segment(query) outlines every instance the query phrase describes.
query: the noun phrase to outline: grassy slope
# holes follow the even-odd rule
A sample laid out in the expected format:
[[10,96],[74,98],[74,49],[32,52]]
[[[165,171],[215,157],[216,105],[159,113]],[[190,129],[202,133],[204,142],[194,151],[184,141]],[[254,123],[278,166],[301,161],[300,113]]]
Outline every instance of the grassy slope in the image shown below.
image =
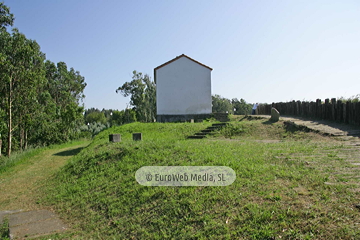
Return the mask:
[[[194,238],[239,239],[302,239],[336,238],[351,239],[360,233],[358,227],[359,217],[358,212],[350,207],[359,199],[358,193],[347,191],[355,186],[324,185],[331,174],[331,169],[308,166],[308,160],[318,164],[346,164],[336,155],[344,146],[312,133],[301,133],[286,130],[281,123],[271,124],[263,120],[236,122],[213,137],[200,140],[188,140],[184,137],[207,127],[210,123],[186,123],[173,124],[151,123],[147,124],[135,123],[107,130],[99,134],[89,146],[74,157],[49,185],[47,202],[57,208],[77,232],[72,238],[119,239],[161,239],[165,238],[186,239]],[[157,166],[161,165],[192,165],[196,166],[217,165],[229,166],[235,170],[238,179],[231,185],[226,187],[147,187],[139,185],[135,180],[135,171],[143,166]],[[108,143],[109,133],[121,133],[122,143]],[[143,142],[133,142],[130,134],[134,132],[143,132]],[[277,139],[281,142],[259,142],[258,139]]]

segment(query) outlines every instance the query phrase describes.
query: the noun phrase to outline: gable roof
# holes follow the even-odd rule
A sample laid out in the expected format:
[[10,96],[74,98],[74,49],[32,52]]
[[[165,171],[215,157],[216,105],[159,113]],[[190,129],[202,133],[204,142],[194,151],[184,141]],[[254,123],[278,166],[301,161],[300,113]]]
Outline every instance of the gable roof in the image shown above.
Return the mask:
[[179,59],[183,57],[185,57],[194,62],[198,64],[211,70],[212,71],[213,69],[193,59],[184,54],[183,54],[179,56],[178,56],[171,60],[159,66],[154,69],[154,72],[159,69]]

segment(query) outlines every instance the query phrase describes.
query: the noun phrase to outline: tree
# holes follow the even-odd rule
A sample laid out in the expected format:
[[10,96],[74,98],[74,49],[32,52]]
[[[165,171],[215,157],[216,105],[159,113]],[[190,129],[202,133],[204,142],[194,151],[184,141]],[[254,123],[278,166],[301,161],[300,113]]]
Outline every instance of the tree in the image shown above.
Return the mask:
[[8,26],[12,26],[14,21],[14,16],[11,12],[10,14],[10,10],[4,3],[0,2],[0,31],[6,31],[6,27]]
[[27,39],[24,34],[19,33],[18,29],[13,29],[12,34],[4,31],[0,31],[0,76],[1,80],[0,91],[0,96],[4,99],[2,103],[2,107],[5,111],[7,120],[7,149],[8,147],[7,154],[9,157],[11,153],[13,132],[18,127],[23,129],[30,120],[31,108],[36,102],[37,87],[42,79],[41,73],[42,67],[41,65],[44,59],[44,54],[40,52],[40,47],[35,41]]
[[107,109],[103,108],[101,111],[105,116],[107,119],[111,117],[111,114],[116,110],[111,109]]
[[131,82],[126,82],[120,87],[116,91],[116,93],[120,92],[124,97],[130,96],[130,105],[133,106],[133,110],[136,112],[136,116],[137,120],[141,121],[150,122],[154,120],[156,115],[156,86],[154,82],[150,80],[150,77],[146,74],[144,75],[140,72],[133,71],[133,76]]
[[59,134],[58,142],[63,142],[73,138],[76,130],[83,122],[83,116],[84,108],[79,105],[85,97],[83,93],[86,86],[85,79],[80,73],[72,68],[68,69],[66,63],[62,62],[57,63],[56,65],[50,61],[46,61],[45,63],[47,83],[47,88],[53,102],[51,109],[49,111],[56,126],[51,126],[52,122],[47,126],[58,129],[63,134]]
[[72,68],[69,70],[64,62],[60,62],[56,65],[49,61],[45,61],[45,54],[40,51],[40,46],[33,40],[27,39],[25,35],[14,29],[10,32],[6,32],[6,27],[13,24],[14,18],[7,7],[2,3],[0,3],[0,140],[7,140],[3,142],[3,147],[7,149],[7,155],[10,156],[12,150],[23,149],[27,147],[28,143],[35,145],[46,145],[56,143],[63,142],[76,137],[76,130],[79,125],[83,124],[83,108],[80,104],[84,97],[83,91],[86,86],[84,77],[77,71]]
[[252,105],[248,103],[243,99],[241,97],[240,102],[237,98],[233,98],[231,101],[234,109],[234,114],[237,115],[242,115],[251,114]]
[[103,112],[91,112],[91,113],[86,115],[85,120],[86,125],[88,123],[97,123],[106,124],[107,120]]
[[111,112],[113,113],[111,119],[111,123],[110,121],[111,126],[118,125],[122,125],[124,122],[124,110],[120,111],[115,110],[115,111]]
[[2,120],[5,119],[5,115],[4,111],[0,108],[0,158],[2,155],[2,133],[3,135],[6,130],[6,125],[5,121]]
[[226,98],[224,98],[219,95],[216,94],[212,96],[212,112],[215,113],[233,113],[233,108],[230,100]]
[[122,110],[124,111],[123,118],[123,124],[134,122],[138,121],[137,120],[136,116],[136,112],[132,109],[124,109],[126,110]]

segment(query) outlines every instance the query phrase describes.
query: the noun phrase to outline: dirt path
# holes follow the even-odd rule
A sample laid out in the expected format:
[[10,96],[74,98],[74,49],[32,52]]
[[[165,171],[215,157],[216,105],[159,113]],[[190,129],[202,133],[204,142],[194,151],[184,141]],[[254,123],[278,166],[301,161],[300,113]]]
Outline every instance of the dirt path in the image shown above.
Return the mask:
[[[347,124],[339,123],[323,120],[315,120],[298,117],[280,116],[280,120],[285,121],[291,122],[298,126],[303,126],[313,131],[323,134],[331,136],[338,137],[344,140],[358,140],[358,137],[360,137],[360,127]],[[266,115],[255,115],[251,117],[270,118],[272,116]]]
[[70,158],[78,153],[83,148],[89,144],[89,142],[83,142],[70,147],[66,147],[46,150],[39,154],[29,159],[25,162],[14,167],[0,175],[0,224],[4,219],[8,219],[9,232],[5,234],[12,239],[25,239],[39,237],[46,235],[67,231],[68,227],[61,221],[51,209],[43,209],[39,201],[41,199],[42,189],[48,179],[60,169]]
[[75,146],[58,149],[52,149],[46,150],[30,159],[25,163],[16,166],[4,173],[0,174],[0,211],[5,210],[12,210],[21,209],[25,211],[32,210],[36,210],[40,209],[38,202],[40,195],[40,191],[43,186],[45,181],[52,175],[56,173],[67,161],[71,157],[79,152],[84,147],[88,145],[88,141]]

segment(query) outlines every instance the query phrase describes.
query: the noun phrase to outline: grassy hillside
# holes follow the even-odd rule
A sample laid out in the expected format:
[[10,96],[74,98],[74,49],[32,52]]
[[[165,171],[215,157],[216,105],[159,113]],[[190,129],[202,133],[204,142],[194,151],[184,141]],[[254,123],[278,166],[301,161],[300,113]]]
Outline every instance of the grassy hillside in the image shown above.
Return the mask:
[[[359,225],[359,212],[350,207],[359,199],[358,192],[352,190],[356,187],[352,185],[324,185],[331,178],[334,182],[333,172],[336,167],[345,166],[344,159],[338,156],[344,146],[327,138],[311,133],[298,132],[294,129],[286,129],[282,122],[272,124],[264,120],[244,120],[234,122],[213,136],[199,140],[185,138],[187,136],[207,127],[211,123],[135,123],[109,129],[99,134],[90,145],[73,158],[51,182],[48,186],[46,203],[55,207],[71,225],[74,230],[72,238],[119,239],[287,239],[351,239],[360,234]],[[146,187],[138,184],[135,179],[135,173],[141,166],[169,166],[167,165],[200,166],[229,166],[236,172],[237,178],[233,184],[225,187]],[[121,133],[121,143],[108,143],[108,135],[112,133]],[[143,141],[133,142],[131,136],[132,132],[143,132]]]

